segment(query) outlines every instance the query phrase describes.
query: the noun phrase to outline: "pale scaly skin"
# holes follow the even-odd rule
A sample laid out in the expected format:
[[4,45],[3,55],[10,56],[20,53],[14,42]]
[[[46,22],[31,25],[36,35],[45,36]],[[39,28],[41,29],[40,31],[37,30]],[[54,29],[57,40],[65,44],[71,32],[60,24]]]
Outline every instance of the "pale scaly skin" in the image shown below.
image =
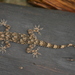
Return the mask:
[[35,50],[33,49],[36,45],[50,48],[54,48],[55,49],[68,47],[72,46],[75,47],[75,45],[71,44],[63,45],[54,45],[50,43],[44,42],[46,41],[38,40],[34,33],[37,32],[38,34],[42,34],[40,32],[38,32],[44,28],[40,28],[40,26],[37,27],[36,25],[35,28],[33,30],[31,29],[28,30],[28,35],[14,32],[9,32],[10,27],[11,26],[7,24],[7,21],[3,20],[1,20],[0,25],[1,27],[2,25],[6,27],[4,32],[0,32],[0,40],[4,42],[1,43],[6,45],[5,46],[1,45],[0,50],[0,52],[4,53],[5,51],[6,53],[6,48],[9,48],[10,47],[10,43],[8,42],[13,42],[21,44],[29,44],[29,46],[26,50],[27,53],[32,53],[33,57],[37,57],[35,58],[39,57],[37,56],[42,54],[38,53],[39,48],[38,48]]

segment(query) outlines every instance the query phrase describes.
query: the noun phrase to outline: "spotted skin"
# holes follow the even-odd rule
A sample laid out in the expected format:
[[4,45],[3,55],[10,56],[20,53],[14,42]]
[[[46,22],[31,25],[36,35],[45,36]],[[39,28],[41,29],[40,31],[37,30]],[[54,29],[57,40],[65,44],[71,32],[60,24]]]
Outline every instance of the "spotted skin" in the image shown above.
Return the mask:
[[11,46],[9,42],[13,42],[21,44],[28,44],[29,46],[26,50],[27,53],[32,53],[33,55],[33,57],[39,57],[37,56],[42,54],[38,53],[39,48],[38,47],[35,51],[33,48],[38,45],[39,46],[41,46],[51,48],[57,49],[61,48],[62,49],[63,48],[72,46],[75,47],[75,45],[71,44],[63,45],[56,45],[49,43],[46,42],[41,40],[38,40],[34,33],[37,32],[38,34],[42,34],[40,32],[38,32],[44,28],[40,28],[40,26],[37,27],[36,25],[35,28],[33,30],[31,29],[28,30],[28,35],[14,32],[10,32],[9,29],[10,29],[10,25],[7,24],[7,21],[3,20],[1,20],[0,25],[1,27],[2,25],[6,27],[4,32],[0,32],[0,41],[4,41],[1,43],[6,45],[4,46],[1,45],[0,50],[0,52],[4,53],[5,51],[6,53],[6,48],[9,48]]

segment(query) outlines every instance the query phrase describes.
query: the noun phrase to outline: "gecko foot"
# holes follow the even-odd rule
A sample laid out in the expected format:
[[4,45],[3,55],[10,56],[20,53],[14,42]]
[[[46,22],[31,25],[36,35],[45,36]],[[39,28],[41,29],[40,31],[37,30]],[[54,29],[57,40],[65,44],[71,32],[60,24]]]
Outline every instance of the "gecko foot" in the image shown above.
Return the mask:
[[2,19],[0,23],[1,27],[3,24],[5,26],[7,22],[7,20],[6,22],[3,18],[3,21]]
[[1,45],[0,49],[0,53],[1,52],[3,53],[1,54],[6,53],[6,48]]
[[34,57],[37,58],[39,57],[37,56],[42,54],[40,53],[38,53],[39,48],[37,48],[32,54],[34,59]]
[[42,33],[38,32],[44,28],[40,28],[40,25],[36,26],[35,25],[34,32],[36,32],[41,35],[41,34]]

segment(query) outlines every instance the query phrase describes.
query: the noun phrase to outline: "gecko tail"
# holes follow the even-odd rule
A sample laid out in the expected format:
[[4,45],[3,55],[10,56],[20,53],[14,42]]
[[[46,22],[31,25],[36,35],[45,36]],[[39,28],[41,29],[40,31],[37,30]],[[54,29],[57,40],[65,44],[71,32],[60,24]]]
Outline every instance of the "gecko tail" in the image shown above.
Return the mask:
[[49,43],[43,41],[39,41],[39,45],[45,47],[57,49],[68,47],[72,47],[70,46],[75,47],[75,45],[71,44],[63,45],[57,45]]

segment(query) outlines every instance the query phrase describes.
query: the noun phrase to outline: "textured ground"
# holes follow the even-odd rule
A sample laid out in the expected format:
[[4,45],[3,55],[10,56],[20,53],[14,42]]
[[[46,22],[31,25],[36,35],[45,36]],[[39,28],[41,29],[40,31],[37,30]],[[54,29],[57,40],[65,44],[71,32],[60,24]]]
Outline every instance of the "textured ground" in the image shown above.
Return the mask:
[[[34,28],[35,25],[39,25],[44,28],[41,32],[42,35],[41,36],[37,34],[35,35],[39,38],[37,39],[43,40],[47,42],[49,42],[53,44],[66,44],[71,43],[75,44],[75,15],[74,13],[64,12],[56,10],[49,10],[36,8],[30,7],[16,6],[18,5],[4,4],[0,3],[0,19],[4,19],[7,20],[9,25],[11,25],[11,32],[23,33],[27,34],[27,30],[30,29]],[[11,46],[8,50],[7,48],[7,52],[3,54],[0,53],[0,75],[75,75],[75,48],[72,47],[63,49],[55,49],[42,47],[41,46],[39,51],[42,55],[38,58],[36,59],[31,57],[33,56],[30,54],[25,53],[25,49],[29,46],[27,45],[23,45],[11,42]],[[0,27],[0,31],[2,31],[5,29],[2,27]],[[74,59],[74,61],[70,61],[70,59]]]

